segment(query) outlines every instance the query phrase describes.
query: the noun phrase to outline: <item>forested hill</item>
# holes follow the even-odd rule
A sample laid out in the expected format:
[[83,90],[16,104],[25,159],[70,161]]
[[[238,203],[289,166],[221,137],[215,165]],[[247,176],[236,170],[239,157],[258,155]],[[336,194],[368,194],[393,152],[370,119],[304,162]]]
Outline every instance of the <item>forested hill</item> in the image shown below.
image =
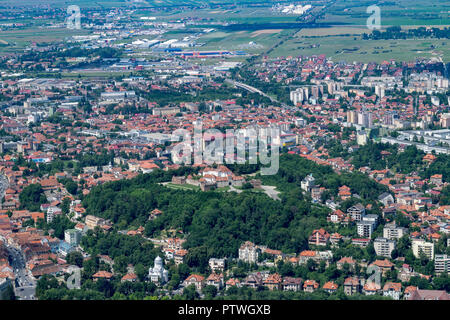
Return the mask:
[[329,190],[329,195],[336,197],[338,192],[339,187],[345,185],[349,187],[352,193],[357,194],[367,201],[374,200],[382,193],[388,191],[388,187],[375,182],[365,175],[359,172],[338,174],[329,166],[318,165],[312,161],[302,158],[297,155],[283,154],[280,159],[280,168],[277,175],[262,177],[265,184],[271,185],[275,185],[281,190],[287,191],[293,188],[300,188],[300,183],[308,174],[312,173],[318,185]]
[[[262,178],[264,183],[277,185],[282,192],[280,201],[273,200],[264,194],[247,191],[241,193],[212,191],[208,192],[176,190],[159,185],[158,182],[169,180],[171,175],[180,173],[164,172],[160,171],[140,176],[132,180],[112,182],[93,188],[91,193],[82,201],[88,213],[110,219],[114,222],[116,229],[124,229],[130,226],[145,225],[146,236],[157,237],[162,230],[175,229],[182,230],[187,236],[186,246],[192,252],[206,252],[207,257],[237,256],[238,246],[247,240],[289,253],[294,253],[307,248],[307,239],[313,230],[327,225],[326,219],[329,209],[322,206],[313,205],[310,200],[303,196],[300,187],[300,182],[307,174],[312,173],[320,184],[330,189],[330,194],[336,194],[339,187],[344,184],[350,187],[353,192],[358,193],[368,201],[372,201],[381,193],[385,191],[385,187],[374,182],[362,174],[336,174],[328,167],[321,166],[295,155],[282,155],[280,161],[280,170],[276,176]],[[164,213],[155,220],[148,221],[149,213],[156,207]]]

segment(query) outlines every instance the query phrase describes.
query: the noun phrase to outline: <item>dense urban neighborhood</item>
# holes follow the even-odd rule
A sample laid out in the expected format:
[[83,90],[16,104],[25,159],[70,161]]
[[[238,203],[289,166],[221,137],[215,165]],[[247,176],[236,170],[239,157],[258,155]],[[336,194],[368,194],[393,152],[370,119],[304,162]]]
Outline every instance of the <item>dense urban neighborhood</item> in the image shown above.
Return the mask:
[[[272,51],[293,35],[280,35],[273,47],[258,47],[258,36],[270,34],[274,27],[253,29],[252,41],[226,49],[203,43],[212,33],[238,30],[239,24],[220,22],[200,15],[159,21],[158,13],[170,14],[170,10],[150,8],[145,15],[135,16],[135,9],[102,8],[84,12],[82,26],[89,33],[68,35],[64,40],[29,44],[21,51],[0,53],[0,299],[11,300],[195,300],[199,299],[330,300],[450,300],[450,97],[448,59],[445,54],[402,60],[393,58],[377,62],[348,62],[322,54],[271,55]],[[57,18],[41,28],[64,27],[65,9],[11,8],[0,14],[0,30],[10,31],[30,26],[17,23],[17,17],[33,17],[43,9],[41,19]],[[334,1],[322,1],[320,5],[275,5],[269,11],[282,17],[296,15],[303,24],[315,22]],[[181,138],[176,129],[194,137],[193,148],[204,154],[213,147],[222,146],[214,163],[186,161],[178,149]],[[262,161],[259,137],[261,130],[271,128],[280,134],[268,143],[272,153],[279,145],[278,170],[273,174],[264,174],[264,168],[272,164]],[[361,40],[388,39],[401,31],[391,29],[361,36]],[[419,36],[448,41],[448,34],[434,30]],[[243,145],[244,153],[224,152],[223,143],[227,146]],[[200,125],[203,131],[196,141],[196,130]]]

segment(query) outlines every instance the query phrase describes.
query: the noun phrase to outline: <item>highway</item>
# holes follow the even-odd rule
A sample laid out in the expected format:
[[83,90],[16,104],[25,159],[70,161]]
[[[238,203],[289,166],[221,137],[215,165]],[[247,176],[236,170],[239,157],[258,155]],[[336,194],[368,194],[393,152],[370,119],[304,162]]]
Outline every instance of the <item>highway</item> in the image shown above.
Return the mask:
[[271,100],[271,102],[280,104],[283,108],[290,109],[294,108],[294,107],[286,105],[285,103],[280,102],[276,99],[272,97],[258,89],[249,85],[230,79],[226,79],[225,81],[237,87],[241,88],[250,92],[259,94]]

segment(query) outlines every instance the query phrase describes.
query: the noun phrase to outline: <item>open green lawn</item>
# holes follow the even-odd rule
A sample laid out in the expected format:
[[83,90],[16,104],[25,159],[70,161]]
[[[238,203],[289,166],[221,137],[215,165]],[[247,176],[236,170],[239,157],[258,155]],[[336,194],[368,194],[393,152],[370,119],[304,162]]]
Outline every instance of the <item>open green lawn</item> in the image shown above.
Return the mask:
[[181,185],[170,183],[169,183],[165,185],[166,187],[174,189],[189,190],[200,190],[200,187],[192,185],[187,184]]

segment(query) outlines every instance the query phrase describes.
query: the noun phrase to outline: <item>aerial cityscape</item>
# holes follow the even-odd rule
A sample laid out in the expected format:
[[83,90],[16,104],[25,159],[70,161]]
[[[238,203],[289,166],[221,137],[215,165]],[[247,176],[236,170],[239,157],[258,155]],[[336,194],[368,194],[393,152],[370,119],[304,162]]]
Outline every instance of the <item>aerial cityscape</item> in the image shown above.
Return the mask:
[[255,0],[1,0],[0,5],[0,300],[450,300],[450,1],[364,0],[259,1]]

